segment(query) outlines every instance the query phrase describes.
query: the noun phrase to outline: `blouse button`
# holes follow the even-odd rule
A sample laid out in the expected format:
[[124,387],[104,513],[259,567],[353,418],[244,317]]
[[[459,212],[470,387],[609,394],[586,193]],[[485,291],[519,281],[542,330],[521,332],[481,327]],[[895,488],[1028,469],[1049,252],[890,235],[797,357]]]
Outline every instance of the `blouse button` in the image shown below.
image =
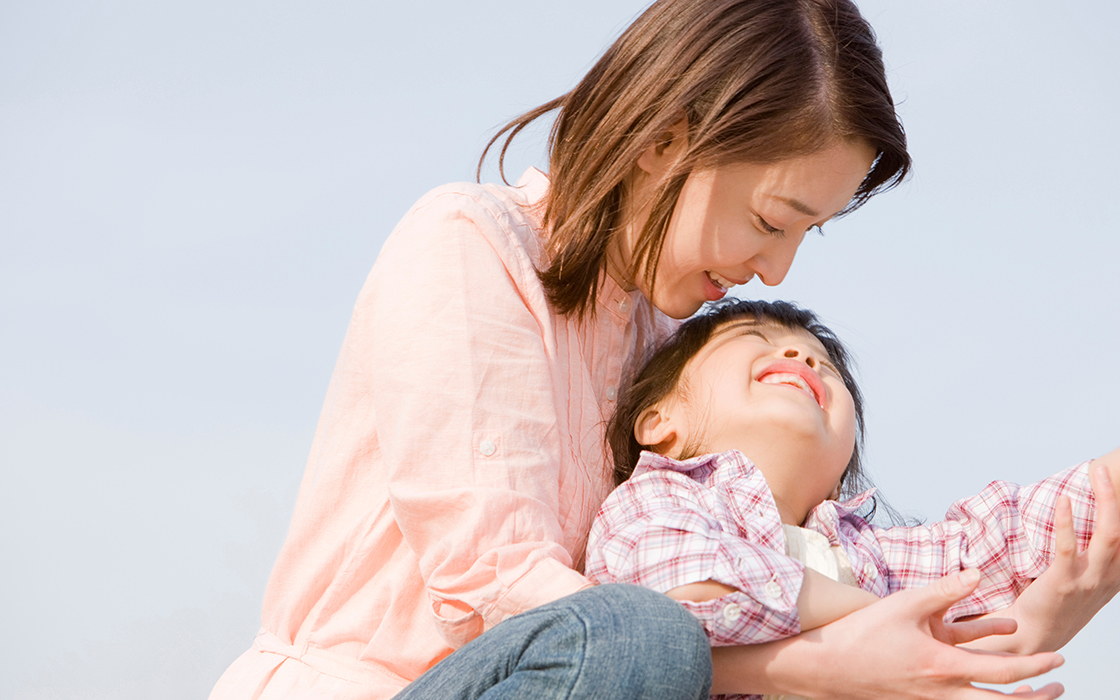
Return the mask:
[[611,385],[606,388],[606,398],[610,401],[615,401],[617,398],[617,386]]
[[763,590],[768,597],[772,599],[777,599],[781,597],[782,591],[781,587],[777,581],[772,580],[765,585]]
[[622,299],[618,302],[618,306],[619,310],[623,313],[629,313],[631,306],[631,301],[628,297]]
[[496,445],[490,440],[482,440],[479,445],[479,450],[482,455],[489,457],[496,453]]
[[732,624],[739,619],[743,612],[741,607],[734,603],[730,603],[723,608],[722,614],[724,621],[728,624]]
[[863,570],[864,575],[866,579],[871,580],[875,580],[877,576],[878,571],[874,564],[869,562],[864,565]]

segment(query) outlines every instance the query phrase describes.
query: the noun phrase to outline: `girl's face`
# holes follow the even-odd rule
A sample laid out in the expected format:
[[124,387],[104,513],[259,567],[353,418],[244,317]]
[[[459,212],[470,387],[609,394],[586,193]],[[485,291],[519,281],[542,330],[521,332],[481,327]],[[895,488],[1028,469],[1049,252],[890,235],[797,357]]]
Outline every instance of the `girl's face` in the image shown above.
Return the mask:
[[[694,314],[704,302],[722,298],[728,289],[757,277],[764,285],[775,286],[783,280],[808,229],[823,224],[848,205],[871,166],[876,153],[867,143],[841,142],[819,152],[770,164],[740,163],[695,171],[686,180],[670,221],[656,269],[652,295],[643,280],[636,284],[655,306],[670,317],[682,319]],[[626,286],[616,271],[628,269],[634,240],[647,218],[651,190],[684,146],[683,137],[650,148],[639,161],[630,197],[629,226],[613,245],[611,274]]]
[[724,325],[687,365],[676,393],[642,415],[634,432],[641,444],[657,446],[658,450],[673,457],[688,448],[704,454],[735,449],[744,453],[762,472],[773,493],[784,523],[801,524],[811,508],[833,496],[854,450],[856,423],[854,401],[821,343],[807,331],[743,318]]

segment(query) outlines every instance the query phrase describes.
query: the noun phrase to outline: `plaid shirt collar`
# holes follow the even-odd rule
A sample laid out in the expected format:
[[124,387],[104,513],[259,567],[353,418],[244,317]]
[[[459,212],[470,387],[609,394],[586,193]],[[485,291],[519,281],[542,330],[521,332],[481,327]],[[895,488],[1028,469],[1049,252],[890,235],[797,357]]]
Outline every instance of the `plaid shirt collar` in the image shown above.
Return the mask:
[[[634,477],[650,471],[669,470],[681,473],[701,483],[710,486],[735,478],[762,476],[747,456],[737,450],[731,450],[726,452],[705,454],[685,460],[676,460],[669,457],[648,451],[642,452],[634,472]],[[826,501],[813,508],[806,519],[806,526],[811,522],[834,523],[846,516],[853,515],[876,494],[876,488],[871,488],[843,501]]]

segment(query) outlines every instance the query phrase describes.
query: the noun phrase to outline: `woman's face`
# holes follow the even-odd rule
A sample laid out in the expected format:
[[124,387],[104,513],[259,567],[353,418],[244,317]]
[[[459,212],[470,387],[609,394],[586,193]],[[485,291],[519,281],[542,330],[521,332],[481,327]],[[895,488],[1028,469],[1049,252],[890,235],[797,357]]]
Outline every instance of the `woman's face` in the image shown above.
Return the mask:
[[[636,284],[659,310],[678,320],[693,315],[705,301],[720,300],[732,286],[745,284],[756,276],[766,286],[778,285],[784,278],[808,229],[823,224],[848,205],[871,166],[876,152],[864,142],[845,141],[813,154],[767,164],[739,163],[691,172],[675,206],[656,268],[652,295],[643,279]],[[652,188],[684,143],[679,138],[665,146],[651,148],[639,162],[640,172],[631,190],[633,203],[649,202]],[[613,250],[615,269],[628,269],[633,242],[649,214],[639,205],[630,210],[630,225]]]

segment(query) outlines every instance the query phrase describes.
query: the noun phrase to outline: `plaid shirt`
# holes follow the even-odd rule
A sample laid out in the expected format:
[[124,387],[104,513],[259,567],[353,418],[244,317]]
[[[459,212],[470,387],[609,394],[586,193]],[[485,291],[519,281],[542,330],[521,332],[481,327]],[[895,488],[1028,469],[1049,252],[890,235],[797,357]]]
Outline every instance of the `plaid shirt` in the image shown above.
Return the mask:
[[[801,630],[796,603],[803,578],[803,564],[785,555],[785,537],[774,500],[763,476],[743,454],[733,450],[680,462],[652,453],[644,452],[632,478],[616,489],[603,505],[589,534],[586,575],[599,583],[622,582],[637,584],[663,592],[682,585],[711,579],[739,590],[703,603],[683,602],[704,625],[714,646],[760,643],[793,636]],[[1087,546],[1094,520],[1095,502],[1088,477],[1086,462],[1028,487],[996,480],[978,495],[952,504],[944,521],[911,527],[877,527],[854,513],[874,495],[869,490],[846,502],[825,501],[811,511],[803,526],[820,533],[846,553],[860,587],[881,597],[900,590],[923,586],[963,568],[978,568],[984,576],[976,592],[950,609],[950,619],[991,612],[1008,607],[1025,587],[1048,567],[1054,557],[1053,526],[1056,499],[1062,494],[1070,497],[1080,549]]]

